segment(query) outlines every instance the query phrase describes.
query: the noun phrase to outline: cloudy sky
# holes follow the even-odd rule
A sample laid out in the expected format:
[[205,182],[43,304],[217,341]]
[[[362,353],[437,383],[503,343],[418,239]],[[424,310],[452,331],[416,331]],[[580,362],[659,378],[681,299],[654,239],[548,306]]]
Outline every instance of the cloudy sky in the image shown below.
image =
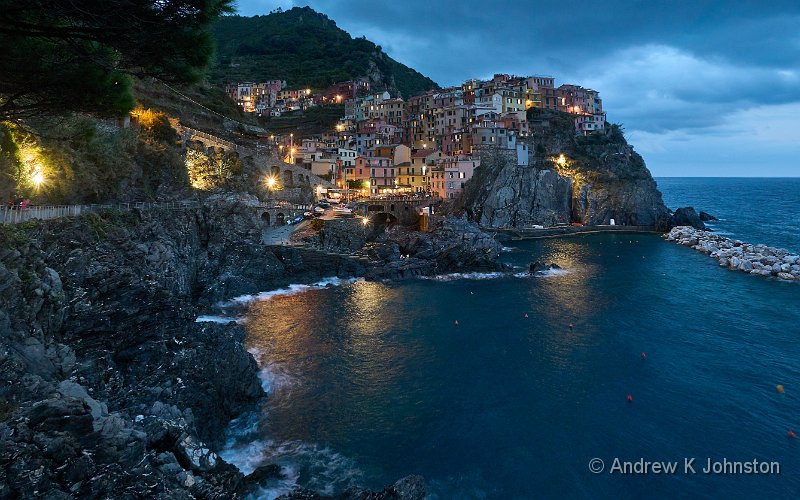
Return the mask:
[[237,0],[241,15],[265,14],[277,7],[309,6],[325,14],[353,36],[364,36],[382,46],[389,55],[447,87],[472,77],[488,77],[495,73],[554,75],[558,83],[577,83],[600,91],[609,121],[623,124],[629,140],[644,157],[654,176],[800,176],[800,1],[620,0],[591,1],[409,0],[387,2],[371,0]]

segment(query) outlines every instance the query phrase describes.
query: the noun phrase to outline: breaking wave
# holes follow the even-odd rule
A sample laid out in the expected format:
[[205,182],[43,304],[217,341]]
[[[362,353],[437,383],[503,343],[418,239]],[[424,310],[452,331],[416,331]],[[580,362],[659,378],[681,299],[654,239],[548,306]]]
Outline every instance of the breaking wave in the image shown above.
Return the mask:
[[201,315],[196,318],[195,322],[198,323],[208,322],[222,324],[226,324],[233,323],[242,324],[246,322],[245,318],[230,317],[224,316],[205,315]]
[[296,295],[304,292],[338,286],[348,285],[363,280],[363,278],[347,278],[329,277],[312,284],[292,284],[287,287],[251,295],[242,295],[231,299],[228,303],[222,305],[235,305],[242,306],[253,302],[270,300],[276,297]]
[[437,281],[444,282],[456,280],[481,280],[501,278],[501,277],[509,275],[507,273],[497,272],[483,273],[474,272],[470,273],[454,273],[432,276],[421,276],[420,279],[432,280]]

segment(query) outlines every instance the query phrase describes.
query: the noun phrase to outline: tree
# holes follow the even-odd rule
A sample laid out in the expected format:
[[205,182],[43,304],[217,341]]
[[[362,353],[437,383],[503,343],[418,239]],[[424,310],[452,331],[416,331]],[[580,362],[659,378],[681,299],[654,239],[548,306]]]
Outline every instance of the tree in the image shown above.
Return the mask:
[[150,76],[174,83],[192,83],[200,79],[213,54],[213,38],[209,30],[212,22],[222,15],[233,11],[233,0],[82,0],[0,0],[0,120],[17,120],[26,116],[74,111],[113,116],[127,112],[133,107],[132,76]]

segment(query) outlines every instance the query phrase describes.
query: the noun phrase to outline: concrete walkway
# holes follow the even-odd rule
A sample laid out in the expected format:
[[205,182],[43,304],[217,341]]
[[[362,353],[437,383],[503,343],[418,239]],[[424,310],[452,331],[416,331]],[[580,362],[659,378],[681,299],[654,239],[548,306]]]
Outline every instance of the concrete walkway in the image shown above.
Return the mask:
[[513,240],[522,239],[530,239],[547,238],[598,233],[646,233],[663,234],[663,232],[655,229],[654,227],[646,226],[596,225],[598,226],[559,226],[540,229],[526,228],[513,229],[485,227],[481,226],[482,230],[492,233],[496,235],[501,235]]
[[275,226],[265,229],[262,234],[262,242],[267,245],[275,245],[280,246],[291,245],[290,238],[292,234],[296,231],[306,227],[310,224],[310,220],[305,220],[299,224],[291,225]]

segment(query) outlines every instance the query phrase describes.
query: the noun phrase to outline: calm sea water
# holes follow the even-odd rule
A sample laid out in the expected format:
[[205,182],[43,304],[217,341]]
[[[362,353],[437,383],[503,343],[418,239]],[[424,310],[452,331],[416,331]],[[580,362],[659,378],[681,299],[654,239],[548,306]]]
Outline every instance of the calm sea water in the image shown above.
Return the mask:
[[656,178],[658,186],[664,196],[665,204],[672,209],[692,205],[698,212],[702,210],[722,219],[708,226],[724,235],[753,243],[762,243],[800,252],[800,178]]
[[[249,345],[262,363],[264,384],[271,394],[258,413],[240,419],[231,427],[229,448],[222,455],[247,472],[259,464],[278,461],[289,474],[260,493],[266,499],[299,484],[333,493],[355,484],[378,488],[408,474],[425,475],[432,498],[721,498],[795,498],[800,492],[800,440],[787,437],[788,430],[800,431],[800,286],[723,270],[711,258],[650,235],[610,234],[520,242],[503,258],[521,268],[536,258],[558,263],[567,271],[534,277],[507,275],[482,279],[419,280],[396,283],[359,283],[274,296],[249,309]],[[693,204],[732,222],[727,228],[741,238],[761,243],[760,230],[733,224],[751,203],[713,202],[702,187],[687,183],[697,198],[673,204],[675,180],[659,180],[670,206]],[[704,475],[701,470],[707,460],[762,461],[780,462],[781,475]],[[615,475],[607,473],[614,459],[680,462],[675,475]],[[607,464],[604,473],[592,474],[588,462],[597,457]],[[695,458],[696,475],[682,473],[684,458]],[[791,236],[776,236],[775,245],[790,246]]]

